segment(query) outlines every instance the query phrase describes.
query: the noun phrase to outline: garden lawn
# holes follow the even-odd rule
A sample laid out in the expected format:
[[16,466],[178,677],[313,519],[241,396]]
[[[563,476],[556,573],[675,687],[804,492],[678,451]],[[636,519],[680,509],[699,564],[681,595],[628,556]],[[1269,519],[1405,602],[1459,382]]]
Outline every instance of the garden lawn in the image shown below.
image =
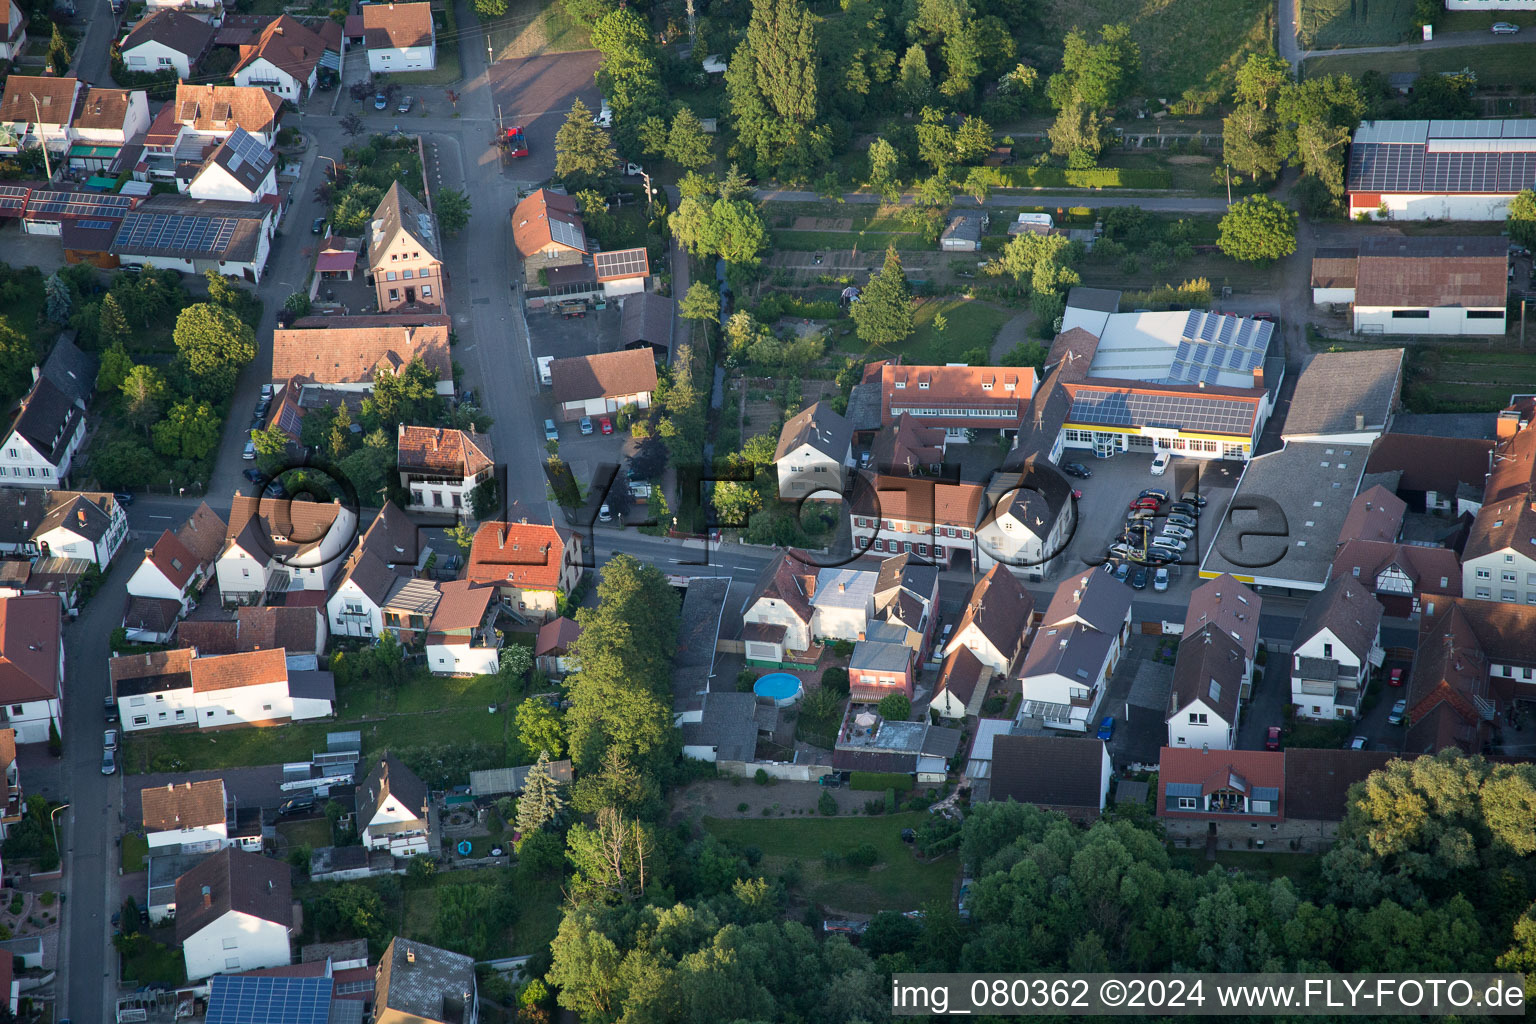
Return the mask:
[[134,873],[145,869],[145,860],[148,850],[147,838],[137,833],[129,833],[122,837],[120,848],[122,869],[124,873]]
[[197,770],[278,764],[307,758],[312,751],[324,750],[329,731],[360,730],[365,758],[379,751],[437,744],[478,744],[506,752],[507,765],[521,764],[522,748],[515,738],[509,739],[507,725],[521,694],[514,696],[492,676],[452,680],[427,676],[399,687],[396,693],[367,690],[360,686],[339,688],[335,719],[204,733],[197,730],[133,734],[125,738],[124,772],[139,773],[155,770]]
[[1524,93],[1536,89],[1536,64],[1525,45],[1493,45],[1419,50],[1415,49],[1355,56],[1351,55],[1315,57],[1303,62],[1301,73],[1307,79],[1331,74],[1347,74],[1357,78],[1367,70],[1376,70],[1384,74],[1401,71],[1432,73],[1472,68],[1477,76],[1479,93],[1485,94],[1504,86]]
[[1328,49],[1338,47],[1388,45],[1406,41],[1415,35],[1412,19],[1415,0],[1298,0],[1298,43],[1302,49]]
[[159,981],[167,986],[177,986],[185,981],[185,961],[180,947],[161,944],[140,933],[135,941],[129,954],[122,958],[122,976],[124,980],[144,985]]
[[1210,104],[1230,85],[1234,72],[1250,52],[1270,49],[1273,32],[1272,19],[1275,6],[1271,0],[1124,0],[1109,6],[1098,0],[1045,0],[1037,6],[1043,31],[1020,48],[1041,70],[1042,78],[1060,67],[1061,41],[1068,30],[1076,26],[1095,35],[1104,23],[1125,22],[1141,52],[1143,94],[1173,100],[1188,90]]
[[276,827],[277,832],[288,842],[290,849],[306,846],[312,849],[331,846],[333,841],[329,820],[324,817],[320,818],[279,823]]
[[[557,53],[590,50],[592,45],[587,28],[569,14],[561,0],[509,0],[507,13],[504,17],[483,23],[498,59],[521,58],[547,53]],[[481,41],[471,32],[472,43],[479,45]]]
[[[840,911],[871,914],[883,910],[907,911],[921,908],[926,902],[952,900],[954,882],[960,867],[957,857],[946,857],[929,864],[920,863],[899,836],[902,829],[919,827],[929,819],[927,812],[911,812],[892,815],[796,819],[779,818],[734,820],[706,818],[702,824],[709,833],[740,848],[755,847],[763,852],[761,872],[769,878],[781,873],[793,859],[800,862],[803,877],[797,888],[807,899]],[[877,863],[868,871],[826,866],[822,855],[829,850],[842,857],[865,843],[874,846],[880,854]]]
[[[1531,380],[1536,380],[1536,350],[1519,348],[1518,322],[1512,321],[1515,338],[1490,345],[1487,341],[1458,342],[1438,340],[1429,343],[1409,345],[1403,401],[1410,411],[1422,413],[1445,412],[1493,412],[1506,407],[1510,393],[1528,391]],[[1395,346],[1337,341],[1311,335],[1308,342],[1314,350],[1369,350]]]
[[558,880],[527,882],[514,869],[494,867],[463,871],[440,871],[434,875],[430,885],[418,888],[415,883],[405,882],[401,889],[399,934],[409,939],[444,946],[449,945],[438,932],[438,894],[444,886],[467,884],[512,885],[514,898],[507,903],[518,908],[516,916],[502,921],[503,927],[491,951],[493,958],[525,954],[547,946],[554,939],[561,918],[563,897]]
[[[916,331],[900,348],[907,364],[938,365],[959,361],[962,353],[975,348],[989,349],[1002,325],[1023,310],[1013,311],[983,301],[951,298],[921,300],[915,312]],[[934,329],[935,318],[942,313],[947,322],[942,333]],[[849,335],[847,341],[860,345],[856,335]],[[869,358],[882,357],[871,352]]]

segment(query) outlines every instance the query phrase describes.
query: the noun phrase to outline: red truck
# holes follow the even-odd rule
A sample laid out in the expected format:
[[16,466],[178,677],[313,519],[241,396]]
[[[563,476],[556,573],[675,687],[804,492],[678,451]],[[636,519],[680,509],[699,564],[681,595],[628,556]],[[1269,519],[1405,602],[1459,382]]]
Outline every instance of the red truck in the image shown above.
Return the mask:
[[506,146],[509,157],[518,158],[527,156],[529,151],[524,130],[521,126],[514,126],[506,129]]

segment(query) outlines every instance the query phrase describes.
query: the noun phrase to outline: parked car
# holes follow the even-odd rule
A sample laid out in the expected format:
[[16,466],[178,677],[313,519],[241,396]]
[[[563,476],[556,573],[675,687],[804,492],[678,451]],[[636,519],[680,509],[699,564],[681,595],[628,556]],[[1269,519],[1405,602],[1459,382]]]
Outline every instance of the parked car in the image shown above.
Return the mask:
[[[311,226],[312,234],[319,235],[323,233],[326,223],[326,219],[323,215],[314,219]],[[270,390],[270,385],[265,386]]]
[[1158,567],[1155,571],[1153,578],[1153,588],[1155,592],[1164,592],[1168,590],[1170,581],[1169,572],[1166,567]]
[[1265,750],[1276,751],[1281,750],[1281,727],[1277,725],[1268,727],[1265,742]]
[[1188,545],[1187,542],[1178,538],[1164,535],[1160,535],[1150,542],[1150,547],[1163,548],[1182,553],[1187,550]]
[[623,173],[627,176],[641,176],[645,173],[642,165],[628,161],[627,160],[624,164]]
[[1196,491],[1186,491],[1181,494],[1179,501],[1183,503],[1191,504],[1202,509],[1207,503],[1207,499]]
[[1159,452],[1154,458],[1150,468],[1152,475],[1163,475],[1171,462],[1172,455],[1167,452]]
[[1403,725],[1406,714],[1407,703],[1406,698],[1395,702],[1388,716],[1387,722],[1392,725]]
[[123,506],[130,506],[134,503],[135,497],[131,492],[114,492],[113,497],[116,502]]
[[1112,739],[1115,723],[1113,716],[1105,716],[1100,723],[1096,735],[1098,739],[1108,741]]
[[106,750],[103,754],[101,769],[102,774],[109,776],[115,774],[117,769],[116,754],[115,750]]
[[1144,590],[1148,582],[1148,572],[1146,568],[1142,567],[1138,567],[1131,573],[1130,584],[1134,590]]
[[1091,478],[1092,474],[1088,468],[1077,462],[1068,462],[1061,465],[1061,470],[1067,475],[1081,479]]
[[1186,527],[1179,526],[1175,524],[1166,524],[1161,531],[1162,535],[1173,537],[1182,540],[1189,540],[1194,536],[1193,532]]
[[1108,557],[1115,558],[1132,558],[1138,554],[1138,549],[1133,547],[1127,543],[1118,543],[1110,545],[1107,552]]
[[1368,749],[1368,738],[1364,736],[1354,736],[1350,742],[1348,749],[1355,750],[1363,750]]
[[509,157],[518,158],[526,157],[529,151],[523,126],[513,126],[506,129],[506,140]]
[[1181,513],[1171,513],[1166,518],[1167,523],[1184,527],[1194,530],[1198,527],[1197,521],[1191,517]]
[[603,128],[611,128],[613,121],[613,113],[608,103],[605,99],[602,103],[600,111],[592,117],[592,123]]
[[558,431],[555,422],[551,419],[544,419],[544,434],[547,441],[558,441]]
[[279,816],[289,816],[314,810],[316,800],[311,796],[300,796],[287,799],[280,804],[277,812]]
[[602,416],[599,421],[599,426],[600,432],[604,435],[609,435],[613,433],[613,424],[611,418],[607,416]]
[[260,470],[254,467],[248,467],[242,471],[242,475],[248,480],[253,483],[260,484],[265,478],[265,474]]
[[583,416],[579,423],[579,427],[581,435],[591,435],[594,431],[594,427],[591,418],[587,416]]
[[1071,491],[1071,495],[1074,500],[1079,501],[1083,499],[1083,492],[1077,488],[1073,488]]
[[260,398],[263,400],[269,400],[274,397],[274,392],[273,387],[270,383],[261,385],[260,392]]
[[912,828],[903,828],[900,833],[900,838],[904,843],[913,844],[916,840],[916,830]]
[[1131,557],[1132,561],[1139,565],[1155,567],[1174,563],[1178,561],[1180,556],[1177,552],[1165,548],[1153,546],[1148,548],[1145,552],[1134,553]]
[[1401,687],[1404,682],[1404,670],[1400,667],[1395,667],[1390,670],[1388,681],[1389,685],[1395,687]]
[[1151,509],[1139,509],[1128,513],[1126,519],[1127,523],[1145,523],[1156,519],[1157,514],[1155,510]]
[[606,503],[601,505],[598,516],[599,521],[604,522],[610,522],[613,518],[610,506]]
[[1198,519],[1200,515],[1200,509],[1196,506],[1192,504],[1183,502],[1174,502],[1169,507],[1170,513],[1179,513],[1193,518]]
[[1519,26],[1512,23],[1504,22],[1496,22],[1491,27],[1492,34],[1517,34],[1520,30]]
[[248,441],[245,445],[242,454],[242,459],[246,461],[253,461],[256,457],[256,447],[254,441]]
[[838,788],[841,784],[841,780],[839,776],[835,774],[824,774],[819,777],[819,785],[826,788]]
[[1152,498],[1156,499],[1159,503],[1167,501],[1169,497],[1168,492],[1155,488],[1151,488],[1141,491],[1138,497],[1139,499]]
[[114,751],[118,749],[118,731],[115,729],[106,729],[104,733],[103,743],[104,749]]
[[1138,498],[1130,503],[1129,507],[1129,511],[1145,510],[1155,512],[1158,508],[1160,503],[1156,499],[1150,498]]
[[1114,574],[1117,580],[1124,582],[1128,579],[1131,567],[1130,563],[1126,561],[1121,561],[1114,566]]
[[375,95],[374,108],[379,111],[387,110],[388,105],[388,99],[385,93],[380,92]]
[[414,99],[411,95],[405,95],[398,104],[396,109],[397,113],[402,114],[408,113],[413,105]]
[[1273,324],[1277,323],[1277,318],[1275,314],[1270,312],[1260,312],[1249,315],[1252,320],[1267,322]]
[[103,710],[106,723],[115,723],[119,721],[119,716],[116,702],[112,696],[108,695],[103,699]]

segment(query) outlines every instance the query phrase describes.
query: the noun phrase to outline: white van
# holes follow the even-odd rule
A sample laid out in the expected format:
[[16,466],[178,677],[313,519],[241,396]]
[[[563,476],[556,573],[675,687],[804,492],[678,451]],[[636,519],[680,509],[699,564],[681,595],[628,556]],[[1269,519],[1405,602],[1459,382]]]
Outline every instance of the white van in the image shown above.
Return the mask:
[[592,123],[603,128],[611,128],[613,121],[613,113],[607,100],[603,99],[601,103],[601,108],[599,112],[593,116]]
[[551,366],[554,356],[546,356],[537,358],[537,364],[540,380],[542,385],[547,387],[552,385],[552,377]]

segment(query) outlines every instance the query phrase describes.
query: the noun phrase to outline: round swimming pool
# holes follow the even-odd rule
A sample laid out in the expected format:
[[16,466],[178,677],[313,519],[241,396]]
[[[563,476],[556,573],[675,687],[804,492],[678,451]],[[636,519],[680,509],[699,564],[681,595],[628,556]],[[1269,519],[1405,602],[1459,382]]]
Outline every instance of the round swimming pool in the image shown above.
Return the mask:
[[776,706],[783,707],[793,704],[799,700],[802,693],[802,686],[798,677],[788,672],[778,672],[768,674],[758,679],[754,685],[754,693],[759,697],[773,700]]

